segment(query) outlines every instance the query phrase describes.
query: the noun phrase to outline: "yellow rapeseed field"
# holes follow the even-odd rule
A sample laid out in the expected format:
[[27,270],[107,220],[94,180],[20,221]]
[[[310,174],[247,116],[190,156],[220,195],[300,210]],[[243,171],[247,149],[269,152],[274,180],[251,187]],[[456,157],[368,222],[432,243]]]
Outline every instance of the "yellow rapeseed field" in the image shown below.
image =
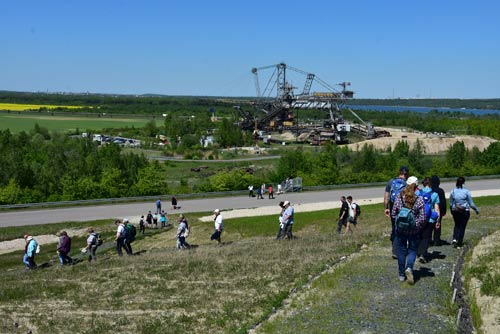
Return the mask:
[[61,108],[77,109],[82,108],[81,106],[73,106],[51,105],[29,104],[24,104],[4,103],[0,103],[0,110],[22,111],[33,110],[38,110],[41,108],[52,109],[59,108],[63,107]]

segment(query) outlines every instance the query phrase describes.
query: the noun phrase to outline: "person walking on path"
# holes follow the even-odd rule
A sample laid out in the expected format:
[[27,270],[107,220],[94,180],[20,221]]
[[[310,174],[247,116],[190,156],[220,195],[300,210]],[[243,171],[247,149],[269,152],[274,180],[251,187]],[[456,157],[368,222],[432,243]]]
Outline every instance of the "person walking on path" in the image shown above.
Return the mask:
[[26,266],[26,270],[33,270],[37,268],[37,264],[35,262],[35,258],[37,253],[38,247],[38,243],[31,235],[27,234],[24,237],[26,243],[25,246],[25,251],[23,259],[23,262]]
[[438,224],[438,219],[440,214],[439,201],[439,197],[437,193],[432,190],[431,178],[425,177],[422,183],[424,187],[420,190],[417,190],[417,195],[423,198],[425,210],[425,220],[423,226],[420,231],[420,240],[417,252],[419,262],[426,263],[429,257],[428,254],[428,250],[432,236],[432,233],[436,224]]
[[165,211],[161,210],[163,211],[161,212],[159,220],[161,225],[161,228],[165,228],[168,223],[167,215],[166,215]]
[[395,222],[391,215],[395,199],[398,195],[406,186],[406,180],[409,174],[409,169],[405,166],[401,166],[399,172],[399,176],[395,178],[390,179],[387,184],[385,188],[384,199],[384,211],[385,215],[391,219],[391,229],[390,240],[392,243],[392,257],[397,260],[397,250],[396,233]]
[[470,209],[473,209],[479,215],[479,210],[474,203],[469,190],[464,187],[465,181],[465,177],[458,177],[456,183],[456,188],[454,188],[450,194],[450,207],[454,221],[453,239],[452,242],[453,247],[460,247],[463,245],[463,241],[467,224],[470,217]]
[[96,251],[99,244],[98,245],[99,240],[98,235],[93,228],[91,228],[91,227],[87,229],[88,235],[87,241],[87,245],[85,250],[88,254],[88,262],[95,262],[96,260]]
[[156,202],[156,214],[160,214],[161,212],[161,200],[159,197],[158,200]]
[[174,210],[178,209],[178,203],[177,199],[175,195],[173,195],[171,199],[171,203],[173,210]]
[[254,187],[253,185],[249,185],[248,187],[249,193],[249,197],[255,197],[254,192]]
[[57,252],[59,259],[61,265],[70,264],[72,264],[73,260],[72,259],[68,254],[70,253],[71,249],[71,239],[68,235],[66,231],[61,231],[56,234],[59,238],[58,244],[57,247]]
[[153,216],[151,212],[152,211],[149,211],[146,217],[146,221],[148,226],[148,228],[152,228],[153,220]]
[[[416,258],[419,239],[419,232],[424,223],[425,217],[425,212],[423,199],[415,193],[417,189],[418,180],[414,175],[408,178],[406,188],[398,194],[394,203],[391,213],[391,217],[395,221],[396,229],[397,253],[399,280],[404,282],[405,276],[410,285],[414,285],[414,278],[413,271]],[[407,222],[413,221],[404,228],[399,223],[400,219],[402,221],[404,217],[400,217],[400,212],[407,212]]]
[[179,214],[179,223],[176,236],[177,238],[177,248],[179,249],[183,249],[190,248],[190,246],[186,241],[187,236],[188,238],[189,232],[189,228],[187,220],[183,214]]
[[441,246],[442,244],[441,236],[442,220],[445,215],[446,215],[447,211],[447,206],[445,194],[444,190],[440,186],[440,178],[436,175],[431,176],[432,190],[438,194],[439,200],[439,210],[440,214],[437,221],[434,225],[432,240],[432,245],[437,246]]
[[130,222],[128,218],[124,218],[123,221],[124,226],[125,224],[125,236],[124,247],[126,250],[128,255],[132,255],[133,253],[131,244],[135,241],[136,237],[136,227]]
[[142,232],[143,236],[145,233],[145,224],[144,215],[141,215],[140,222],[139,220],[140,233]]
[[284,207],[283,218],[282,218],[284,226],[284,233],[286,236],[286,238],[290,240],[294,238],[292,231],[293,226],[294,222],[294,209],[291,205],[289,201],[285,201],[283,205]]
[[262,199],[263,199],[262,190],[261,186],[260,188],[259,186],[257,189],[257,200]]
[[157,229],[158,227],[158,219],[159,213],[154,213],[152,216],[152,220],[154,227],[154,229]]
[[217,240],[217,241],[220,246],[221,242],[221,235],[224,229],[223,218],[221,214],[219,209],[215,209],[214,212],[215,217],[214,218],[214,226],[215,230],[211,237],[211,240]]
[[117,226],[117,230],[115,240],[116,244],[116,248],[118,256],[122,256],[123,255],[122,248],[125,248],[127,255],[131,255],[127,246],[126,248],[126,230],[125,225],[121,220],[117,220],[116,219],[115,224]]
[[[349,206],[344,195],[340,197],[341,204],[341,208],[340,208],[338,220],[336,232],[339,234],[341,233],[342,226],[347,226],[347,222],[349,214]],[[346,232],[348,232],[347,229]]]
[[351,225],[356,226],[357,224],[358,214],[359,210],[357,204],[353,202],[352,196],[348,195],[347,198],[349,212],[349,216],[347,220],[346,231],[345,233],[352,232],[351,227]]
[[269,185],[268,190],[268,199],[274,199],[274,194],[272,185]]

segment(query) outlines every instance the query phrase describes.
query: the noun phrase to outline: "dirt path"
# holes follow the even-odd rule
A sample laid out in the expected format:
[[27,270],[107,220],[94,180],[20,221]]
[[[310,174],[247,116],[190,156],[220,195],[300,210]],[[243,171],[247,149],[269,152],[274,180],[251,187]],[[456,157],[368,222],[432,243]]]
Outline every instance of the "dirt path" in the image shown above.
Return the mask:
[[[452,303],[452,291],[450,281],[455,265],[461,256],[462,250],[453,248],[450,244],[431,248],[432,260],[424,264],[416,262],[415,267],[415,285],[411,286],[405,282],[398,282],[397,262],[390,257],[390,243],[386,240],[362,247],[359,252],[341,260],[336,266],[324,271],[322,275],[298,293],[293,294],[280,309],[251,332],[252,334],[273,333],[400,333],[417,334],[440,333],[468,333],[457,322],[456,307]],[[486,235],[488,230],[500,228],[499,221],[480,222],[472,220],[467,227],[466,239],[470,240]],[[488,320],[487,333],[499,333],[496,327],[488,321],[498,319],[498,297],[494,302],[490,299],[486,301],[489,307],[480,315]]]

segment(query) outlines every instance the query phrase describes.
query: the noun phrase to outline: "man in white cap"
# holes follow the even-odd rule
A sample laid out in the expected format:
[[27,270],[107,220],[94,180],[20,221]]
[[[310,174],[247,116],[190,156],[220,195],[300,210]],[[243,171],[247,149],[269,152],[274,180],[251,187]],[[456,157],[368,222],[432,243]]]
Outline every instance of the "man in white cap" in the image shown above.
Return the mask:
[[215,230],[211,237],[211,240],[217,240],[220,245],[221,243],[221,235],[224,228],[223,219],[219,209],[215,209],[214,212],[215,217],[214,218],[214,224]]
[[283,216],[282,220],[284,225],[284,234],[286,235],[287,239],[293,239],[292,229],[294,222],[294,208],[291,206],[289,201],[285,201],[283,205],[284,209]]

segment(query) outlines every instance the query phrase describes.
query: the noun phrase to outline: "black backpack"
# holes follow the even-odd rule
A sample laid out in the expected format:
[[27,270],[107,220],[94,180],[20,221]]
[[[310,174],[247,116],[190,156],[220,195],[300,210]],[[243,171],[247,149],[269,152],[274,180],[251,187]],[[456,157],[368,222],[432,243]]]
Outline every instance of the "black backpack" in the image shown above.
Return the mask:
[[355,211],[356,217],[359,217],[361,213],[361,209],[359,205],[357,203],[353,203],[356,205]]
[[101,246],[103,244],[103,240],[101,234],[99,233],[93,233],[94,239],[94,245],[99,246]]

